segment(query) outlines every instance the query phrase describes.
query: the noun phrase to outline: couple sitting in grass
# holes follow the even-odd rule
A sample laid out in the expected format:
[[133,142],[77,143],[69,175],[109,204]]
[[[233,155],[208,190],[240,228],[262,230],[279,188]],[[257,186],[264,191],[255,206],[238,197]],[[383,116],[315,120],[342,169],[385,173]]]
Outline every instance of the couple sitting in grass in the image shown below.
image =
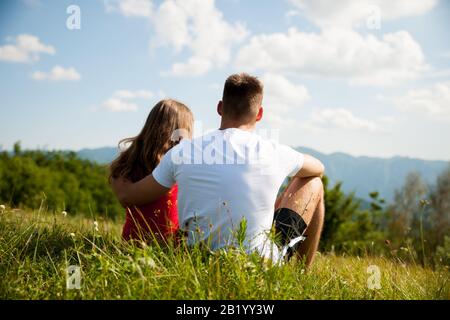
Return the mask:
[[[211,250],[238,246],[236,234],[245,221],[245,236],[242,243],[248,252],[257,252],[264,257],[276,261],[282,261],[295,256],[305,260],[306,266],[310,266],[317,250],[324,219],[324,193],[321,178],[324,168],[321,162],[311,156],[297,152],[292,148],[256,134],[256,123],[263,119],[263,84],[256,78],[246,74],[235,74],[226,79],[222,100],[218,103],[217,111],[221,118],[220,128],[197,138],[192,138],[193,115],[187,106],[174,100],[162,100],[152,109],[140,134],[124,141],[128,146],[111,165],[111,183],[116,196],[127,211],[123,234],[124,239],[154,239],[158,241],[179,241],[182,236],[189,246],[198,243],[206,244]],[[287,177],[292,178],[282,195],[277,198],[278,191]]]

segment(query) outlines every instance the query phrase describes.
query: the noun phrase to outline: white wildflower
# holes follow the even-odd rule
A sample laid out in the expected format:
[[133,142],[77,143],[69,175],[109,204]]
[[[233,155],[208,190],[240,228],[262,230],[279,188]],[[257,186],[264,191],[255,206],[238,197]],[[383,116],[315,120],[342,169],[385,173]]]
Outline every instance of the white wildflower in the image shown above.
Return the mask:
[[73,238],[75,238],[75,233],[70,233],[69,235]]
[[147,247],[147,243],[143,241],[141,241],[140,244],[141,248],[145,249]]
[[66,211],[62,211],[61,213],[63,217],[66,217],[67,216],[67,212]]
[[2,212],[6,210],[6,206],[4,205],[0,205],[0,211],[2,211]]
[[97,233],[99,230],[98,225],[99,227],[99,225],[97,221],[94,221],[93,225],[94,223],[94,229]]
[[140,263],[142,265],[147,266],[151,268],[155,268],[156,267],[156,263],[155,262],[152,258],[148,257],[142,257],[138,259],[138,263]]

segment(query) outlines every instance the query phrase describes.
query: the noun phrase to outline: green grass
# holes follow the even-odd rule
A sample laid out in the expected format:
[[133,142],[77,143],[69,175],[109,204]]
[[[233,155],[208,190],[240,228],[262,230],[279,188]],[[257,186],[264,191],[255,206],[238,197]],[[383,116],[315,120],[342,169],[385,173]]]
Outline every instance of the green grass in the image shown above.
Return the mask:
[[[0,214],[0,299],[449,299],[449,272],[447,268],[432,270],[382,257],[353,257],[318,254],[312,269],[306,272],[300,262],[292,262],[282,266],[275,266],[265,262],[256,255],[247,255],[238,251],[209,253],[197,248],[162,248],[156,245],[141,247],[123,243],[120,239],[121,224],[106,220],[98,220],[99,230],[95,231],[93,220],[77,217],[54,215],[39,211],[6,210]],[[69,265],[81,266],[81,290],[66,290],[66,270]],[[381,290],[369,290],[367,283],[370,276],[366,269],[371,265],[377,265],[381,273]]]

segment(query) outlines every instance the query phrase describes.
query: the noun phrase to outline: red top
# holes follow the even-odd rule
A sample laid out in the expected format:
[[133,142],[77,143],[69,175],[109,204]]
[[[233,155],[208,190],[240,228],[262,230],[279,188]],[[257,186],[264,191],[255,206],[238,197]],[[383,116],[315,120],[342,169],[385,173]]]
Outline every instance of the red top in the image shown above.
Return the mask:
[[140,240],[155,239],[165,241],[174,236],[179,228],[178,218],[177,199],[178,188],[176,184],[168,193],[155,201],[146,205],[138,207],[127,208],[126,213],[126,220],[123,229],[122,236],[125,240],[136,239]]

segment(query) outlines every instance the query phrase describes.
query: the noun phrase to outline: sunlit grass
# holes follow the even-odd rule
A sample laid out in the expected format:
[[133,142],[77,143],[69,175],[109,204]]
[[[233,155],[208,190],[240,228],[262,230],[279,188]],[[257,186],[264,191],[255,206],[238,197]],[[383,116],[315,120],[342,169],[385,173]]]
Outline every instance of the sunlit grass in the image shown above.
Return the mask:
[[[306,272],[300,262],[292,262],[282,266],[271,265],[256,255],[247,255],[237,251],[209,253],[199,248],[173,247],[166,248],[155,245],[131,245],[120,241],[121,224],[100,218],[90,219],[64,214],[50,214],[38,209],[34,212],[5,209],[0,215],[0,298],[7,299],[449,299],[449,271],[445,268],[433,270],[380,257],[352,257],[318,254],[312,269]],[[66,270],[69,265],[81,266],[81,290],[70,290],[66,288]],[[371,264],[377,266],[381,273],[381,290],[368,289],[368,278],[372,275],[366,271]]]

